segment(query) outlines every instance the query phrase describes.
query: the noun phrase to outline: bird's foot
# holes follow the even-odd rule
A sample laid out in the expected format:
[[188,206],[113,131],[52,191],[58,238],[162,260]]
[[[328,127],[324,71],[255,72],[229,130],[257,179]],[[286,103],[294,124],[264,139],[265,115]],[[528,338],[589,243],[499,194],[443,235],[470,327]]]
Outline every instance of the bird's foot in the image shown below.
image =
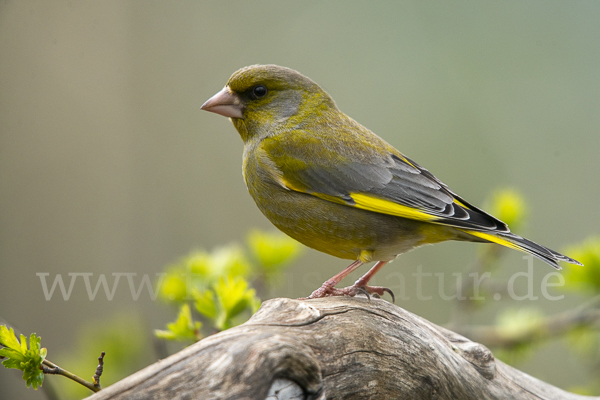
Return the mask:
[[339,289],[334,287],[326,282],[321,287],[314,291],[313,291],[311,295],[304,299],[310,299],[337,296],[346,296],[353,297],[360,293],[365,294],[369,299],[372,294],[378,297],[383,296],[384,293],[389,293],[392,298],[392,302],[395,303],[395,297],[393,293],[389,288],[378,286],[354,285]]

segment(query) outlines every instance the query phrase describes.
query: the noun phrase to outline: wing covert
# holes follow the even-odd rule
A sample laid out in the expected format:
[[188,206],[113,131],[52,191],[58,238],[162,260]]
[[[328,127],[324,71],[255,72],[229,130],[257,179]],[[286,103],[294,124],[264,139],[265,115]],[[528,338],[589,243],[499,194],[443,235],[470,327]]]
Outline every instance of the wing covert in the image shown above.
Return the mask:
[[[351,153],[346,155],[327,143],[319,143],[318,152],[312,147],[309,160],[308,151],[295,147],[281,148],[279,141],[268,143],[269,148],[266,152],[281,172],[284,184],[289,189],[311,194],[324,199],[371,211],[461,228],[466,228],[483,231],[510,232],[506,224],[470,204],[455,194],[443,183],[428,171],[393,149],[383,154],[371,147],[366,147],[343,153]],[[361,156],[353,158],[353,153]]]

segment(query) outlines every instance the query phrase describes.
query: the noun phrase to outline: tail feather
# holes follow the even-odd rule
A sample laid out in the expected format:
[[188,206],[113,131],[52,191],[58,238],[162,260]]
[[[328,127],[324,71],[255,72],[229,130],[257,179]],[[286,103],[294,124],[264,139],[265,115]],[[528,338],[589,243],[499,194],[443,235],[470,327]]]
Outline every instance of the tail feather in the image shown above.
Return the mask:
[[512,233],[491,233],[469,230],[463,230],[466,232],[478,238],[482,239],[524,252],[532,255],[547,263],[559,271],[561,268],[557,261],[562,261],[577,265],[582,265],[581,263],[571,258]]

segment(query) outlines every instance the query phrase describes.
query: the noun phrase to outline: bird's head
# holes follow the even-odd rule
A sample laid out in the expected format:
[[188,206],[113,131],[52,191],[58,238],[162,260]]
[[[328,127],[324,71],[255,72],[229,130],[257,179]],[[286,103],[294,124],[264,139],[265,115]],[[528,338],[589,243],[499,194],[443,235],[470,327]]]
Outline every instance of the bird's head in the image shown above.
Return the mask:
[[322,113],[337,109],[331,97],[313,81],[296,71],[291,69],[275,65],[254,65],[240,69],[232,75],[223,89],[204,103],[201,108],[230,118],[245,142],[253,138],[261,138],[280,129],[291,129],[300,125],[308,114],[318,117]]

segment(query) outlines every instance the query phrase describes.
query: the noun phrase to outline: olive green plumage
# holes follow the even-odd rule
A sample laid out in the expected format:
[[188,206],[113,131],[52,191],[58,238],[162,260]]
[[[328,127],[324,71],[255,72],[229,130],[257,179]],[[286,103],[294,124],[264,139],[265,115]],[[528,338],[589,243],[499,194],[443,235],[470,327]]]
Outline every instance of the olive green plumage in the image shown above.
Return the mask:
[[254,65],[239,70],[232,75],[224,89],[204,104],[203,109],[230,117],[244,142],[243,173],[249,192],[264,215],[279,229],[305,245],[340,258],[367,261],[388,261],[403,253],[421,245],[448,240],[493,242],[532,254],[558,269],[558,260],[578,264],[577,261],[511,233],[505,224],[459,197],[438,179],[369,130],[340,111],[327,93],[310,79],[291,69],[273,65]]

